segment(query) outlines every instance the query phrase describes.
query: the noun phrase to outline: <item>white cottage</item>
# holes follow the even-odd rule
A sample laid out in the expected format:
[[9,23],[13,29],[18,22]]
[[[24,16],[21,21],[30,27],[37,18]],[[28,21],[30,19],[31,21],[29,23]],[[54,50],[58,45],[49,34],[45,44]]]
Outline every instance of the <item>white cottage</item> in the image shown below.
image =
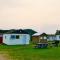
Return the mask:
[[48,34],[47,36],[47,40],[50,41],[56,40],[56,36],[53,34]]
[[[54,34],[46,34],[45,37],[47,40],[48,41],[52,41],[56,40],[60,41],[60,30],[56,30],[56,33]],[[41,37],[44,38],[44,36]]]
[[20,45],[29,44],[30,39],[30,35],[26,32],[22,30],[15,30],[11,31],[6,32],[8,33],[3,34],[3,43],[9,45]]
[[32,38],[32,42],[35,43],[43,42],[52,41],[60,41],[60,30],[56,30],[56,33],[54,34],[45,34],[47,33],[38,34],[38,33],[33,35]]

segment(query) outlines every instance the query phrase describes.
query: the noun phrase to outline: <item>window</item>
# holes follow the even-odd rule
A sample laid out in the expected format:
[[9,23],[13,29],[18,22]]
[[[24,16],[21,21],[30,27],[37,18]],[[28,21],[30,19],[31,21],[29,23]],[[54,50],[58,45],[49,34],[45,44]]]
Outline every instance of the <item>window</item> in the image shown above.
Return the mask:
[[41,36],[40,39],[43,39]]
[[16,35],[16,39],[19,39],[19,35]]
[[15,39],[15,35],[11,35],[11,39]]
[[44,39],[47,39],[45,36]]
[[21,37],[18,35],[11,35],[10,39],[19,39]]

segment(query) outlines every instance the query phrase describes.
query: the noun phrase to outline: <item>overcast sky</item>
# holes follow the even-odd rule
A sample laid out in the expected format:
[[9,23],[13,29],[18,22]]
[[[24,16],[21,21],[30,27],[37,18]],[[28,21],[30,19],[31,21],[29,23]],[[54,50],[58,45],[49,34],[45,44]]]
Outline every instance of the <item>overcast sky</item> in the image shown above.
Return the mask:
[[43,33],[41,32],[53,33],[58,29],[60,29],[60,0],[0,0],[0,29],[12,29],[16,28],[14,29],[25,28],[31,28],[37,31]]

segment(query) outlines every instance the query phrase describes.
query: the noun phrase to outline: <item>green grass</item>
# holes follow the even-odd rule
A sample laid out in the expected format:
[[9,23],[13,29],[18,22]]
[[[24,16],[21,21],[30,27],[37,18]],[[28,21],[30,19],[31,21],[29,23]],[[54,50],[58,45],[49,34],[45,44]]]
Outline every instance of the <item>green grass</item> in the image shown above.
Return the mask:
[[33,48],[33,46],[32,45],[28,45],[20,46],[21,45],[14,46],[0,45],[0,55],[2,50],[4,52],[7,54],[11,57],[11,60],[60,60],[60,47],[55,47],[43,49],[37,49]]

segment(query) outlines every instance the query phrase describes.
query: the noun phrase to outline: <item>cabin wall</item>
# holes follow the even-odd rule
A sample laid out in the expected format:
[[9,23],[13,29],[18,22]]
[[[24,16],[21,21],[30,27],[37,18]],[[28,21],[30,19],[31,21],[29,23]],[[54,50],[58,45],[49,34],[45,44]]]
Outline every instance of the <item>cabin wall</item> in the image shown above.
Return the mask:
[[60,40],[60,35],[56,35],[56,40]]
[[[4,43],[8,45],[12,45],[25,44],[29,44],[30,39],[30,35],[29,34],[4,34],[3,37],[3,43]],[[12,35],[16,36],[17,35],[19,36],[19,39],[15,39],[17,38],[13,39],[11,37]]]
[[50,37],[46,39],[49,41],[58,40],[60,40],[60,35],[55,35],[57,36],[48,36]]
[[47,37],[45,36],[40,36],[40,39],[47,39]]
[[50,36],[46,39],[49,41],[57,40],[56,39],[56,37],[52,36]]
[[47,38],[46,37],[42,37],[42,40],[40,36],[32,36],[32,42],[36,44],[37,43],[47,43]]
[[39,42],[39,36],[32,36],[32,43],[36,44],[37,43]]

